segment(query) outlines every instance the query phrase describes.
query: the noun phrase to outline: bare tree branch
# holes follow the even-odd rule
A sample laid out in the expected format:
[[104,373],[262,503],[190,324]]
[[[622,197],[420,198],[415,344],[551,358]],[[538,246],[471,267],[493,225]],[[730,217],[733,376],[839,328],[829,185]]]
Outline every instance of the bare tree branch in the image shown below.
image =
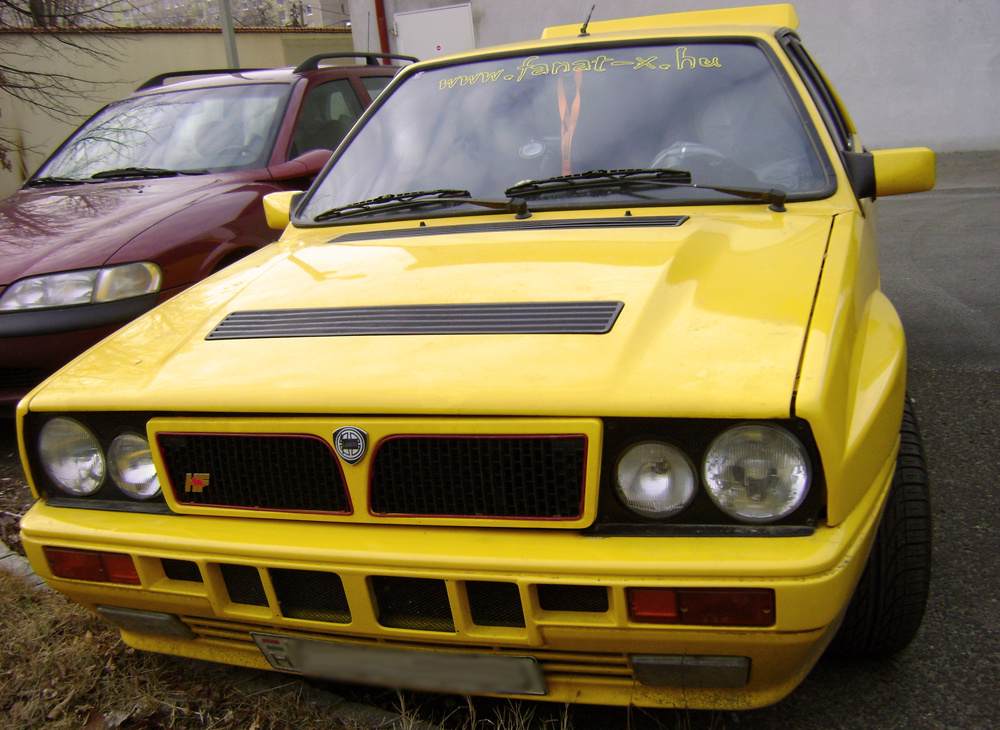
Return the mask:
[[55,59],[54,68],[79,68],[81,55],[95,64],[115,64],[120,57],[115,47],[118,42],[99,32],[114,26],[115,10],[132,7],[128,0],[0,0],[0,28],[29,30],[34,43],[31,55],[15,47],[15,41],[0,36],[0,168],[11,170],[10,153],[15,150],[25,151],[21,131],[12,128],[3,117],[13,100],[42,111],[49,116],[71,123],[78,123],[82,118],[75,104],[81,96],[96,93],[112,84],[86,78],[82,75],[56,71],[39,71],[38,57]]

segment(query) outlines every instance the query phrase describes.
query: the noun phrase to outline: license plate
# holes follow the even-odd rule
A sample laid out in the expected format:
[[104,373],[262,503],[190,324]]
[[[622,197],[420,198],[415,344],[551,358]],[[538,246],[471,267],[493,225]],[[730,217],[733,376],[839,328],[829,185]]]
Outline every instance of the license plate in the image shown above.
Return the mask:
[[544,695],[546,691],[542,673],[534,657],[406,649],[376,645],[364,645],[255,633],[252,637],[270,664],[277,669],[301,673],[315,678],[457,693],[480,693]]

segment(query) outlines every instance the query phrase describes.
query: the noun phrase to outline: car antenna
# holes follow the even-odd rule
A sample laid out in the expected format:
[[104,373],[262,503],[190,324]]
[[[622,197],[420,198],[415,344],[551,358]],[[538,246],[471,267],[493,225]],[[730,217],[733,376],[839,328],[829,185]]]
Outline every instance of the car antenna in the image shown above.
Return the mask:
[[581,27],[580,31],[579,36],[582,37],[588,36],[587,29],[593,13],[596,7],[596,4],[593,4],[591,9],[585,21]]

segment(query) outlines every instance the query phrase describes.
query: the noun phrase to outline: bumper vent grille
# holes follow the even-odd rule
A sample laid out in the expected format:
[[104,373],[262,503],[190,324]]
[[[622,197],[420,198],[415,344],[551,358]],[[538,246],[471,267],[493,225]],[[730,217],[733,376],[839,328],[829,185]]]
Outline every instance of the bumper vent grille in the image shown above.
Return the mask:
[[294,436],[187,434],[159,434],[158,442],[178,503],[189,505],[254,509],[334,513],[350,513],[351,506],[337,459],[326,442],[313,436]]
[[454,632],[455,629],[445,583],[441,580],[418,578],[374,576],[370,578],[377,609],[379,624],[385,627],[444,632]]
[[192,561],[164,558],[161,562],[165,577],[174,580],[178,580],[192,582],[203,582],[202,578],[198,565]]
[[257,569],[251,566],[231,564],[220,564],[219,567],[231,601],[240,604],[258,606],[268,606],[268,601]]
[[269,573],[283,615],[290,618],[337,623],[350,623],[351,619],[348,603],[342,581],[337,574],[325,572],[272,568]]
[[370,510],[376,515],[408,515],[545,519],[576,519],[582,514],[587,440],[582,436],[472,437],[466,436],[442,437],[401,436],[384,440],[375,454],[371,478]]
[[470,614],[474,623],[480,626],[525,628],[525,624],[518,586],[514,583],[486,581],[467,581],[465,584]]
[[607,588],[600,586],[549,584],[538,584],[537,589],[539,605],[542,610],[551,611],[584,612],[604,613],[609,610],[608,592]]

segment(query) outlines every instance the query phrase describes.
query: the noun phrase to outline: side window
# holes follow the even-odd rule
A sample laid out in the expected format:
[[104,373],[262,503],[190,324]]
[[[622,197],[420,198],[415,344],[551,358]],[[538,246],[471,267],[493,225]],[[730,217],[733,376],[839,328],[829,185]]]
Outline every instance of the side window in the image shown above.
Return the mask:
[[381,92],[389,84],[393,77],[389,76],[371,76],[361,78],[362,83],[368,92],[371,99],[374,100]]
[[323,149],[334,150],[339,144],[363,111],[362,106],[348,80],[342,79],[317,85],[308,91],[303,101],[293,134],[289,157],[293,158],[314,149]]
[[854,143],[853,126],[843,111],[836,94],[829,85],[822,73],[813,61],[799,40],[793,36],[786,36],[783,41],[789,56],[809,90],[818,107],[828,129],[842,151],[853,151]]

